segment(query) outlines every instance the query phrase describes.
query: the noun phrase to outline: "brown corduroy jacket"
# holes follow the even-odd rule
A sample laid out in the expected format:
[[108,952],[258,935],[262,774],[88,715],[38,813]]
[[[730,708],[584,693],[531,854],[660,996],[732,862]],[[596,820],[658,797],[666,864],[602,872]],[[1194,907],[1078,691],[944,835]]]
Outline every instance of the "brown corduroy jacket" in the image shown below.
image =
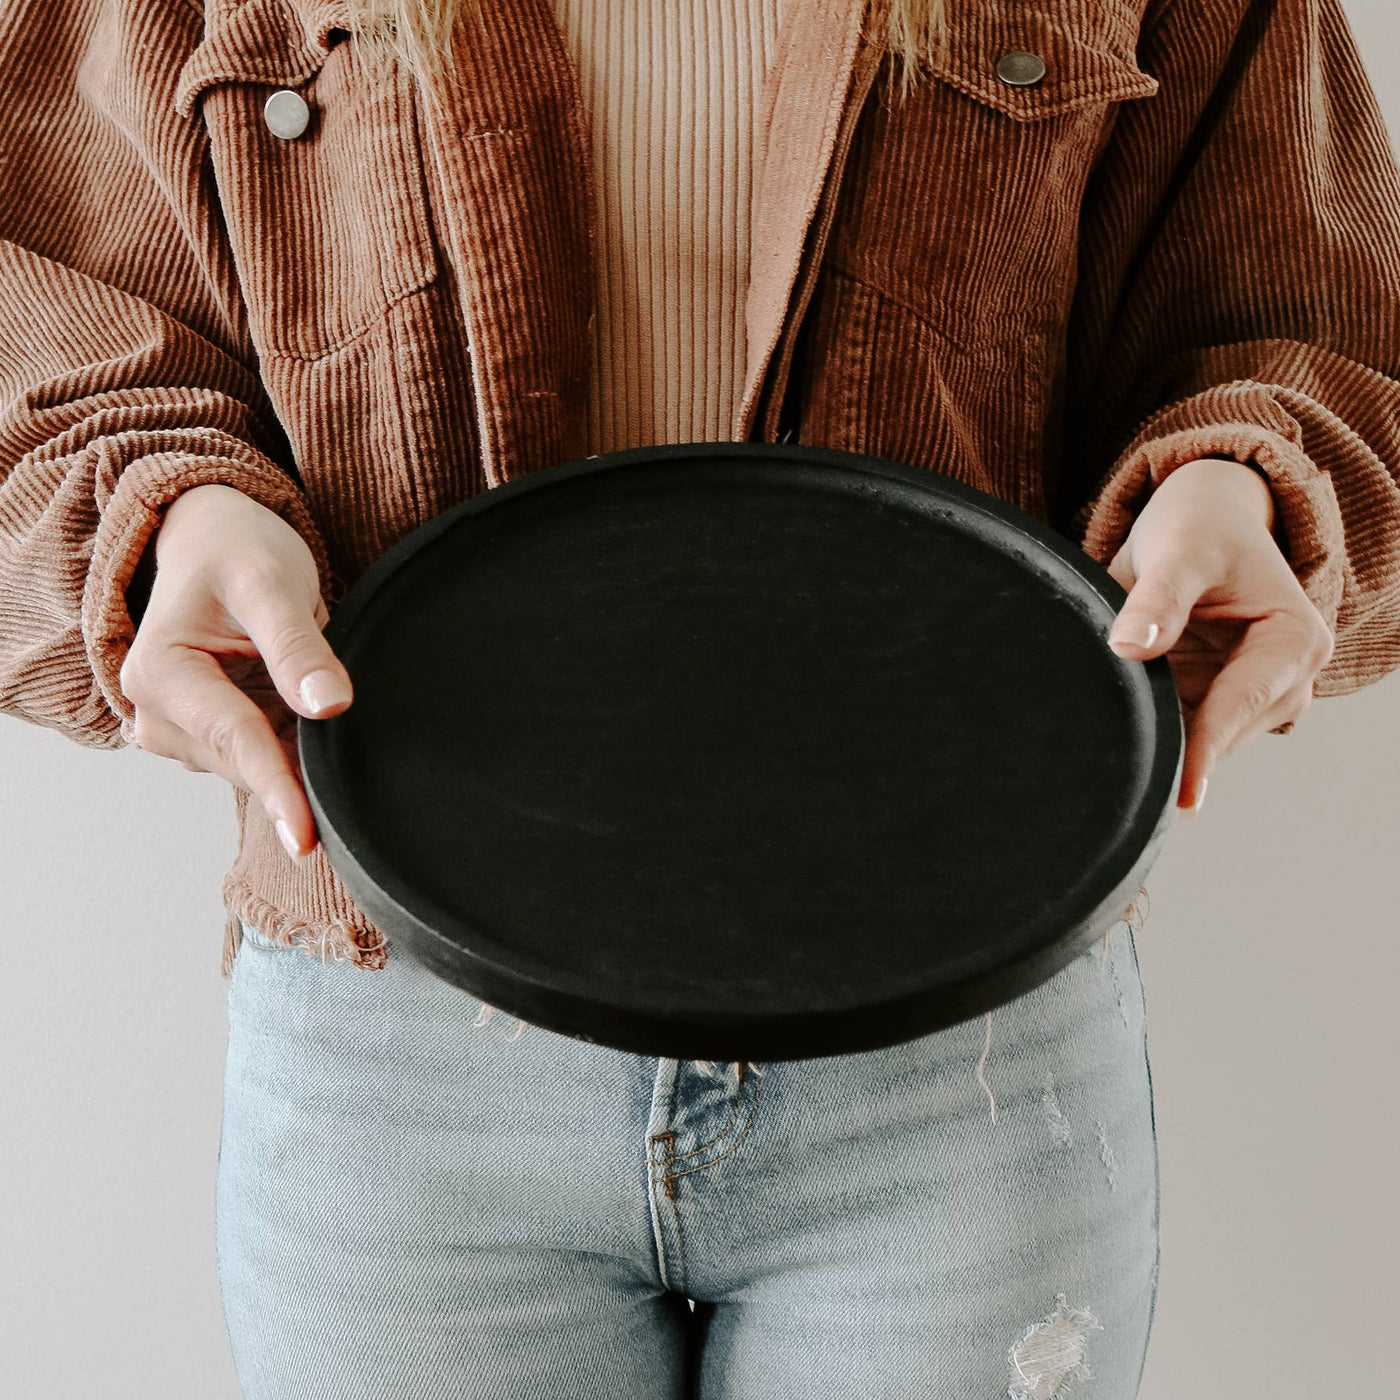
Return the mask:
[[[791,439],[882,456],[950,475],[1038,515],[1107,564],[1154,486],[1182,462],[1209,455],[1251,463],[1271,482],[1279,546],[1336,640],[1314,694],[1341,696],[1400,666],[1400,178],[1339,0],[950,0],[947,51],[902,106],[889,87],[887,0],[789,0],[756,137],[746,390],[732,438]],[[0,710],[106,749],[122,746],[133,713],[117,679],[134,631],[126,594],[148,537],[179,492],[205,482],[230,483],[286,517],[313,548],[328,606],[395,539],[470,495],[583,454],[594,264],[590,150],[578,79],[547,0],[482,0],[482,22],[457,27],[458,84],[435,111],[401,74],[369,84],[333,0],[52,0],[0,8]],[[317,852],[300,868],[287,859],[257,801],[235,792],[241,845],[223,888],[229,919],[222,970],[231,971],[242,918],[269,937],[381,968],[384,941]],[[296,140],[270,133],[262,104],[279,87],[305,95],[313,120]],[[1039,55],[1045,77],[1031,88],[1003,82],[997,60],[1008,51]]]

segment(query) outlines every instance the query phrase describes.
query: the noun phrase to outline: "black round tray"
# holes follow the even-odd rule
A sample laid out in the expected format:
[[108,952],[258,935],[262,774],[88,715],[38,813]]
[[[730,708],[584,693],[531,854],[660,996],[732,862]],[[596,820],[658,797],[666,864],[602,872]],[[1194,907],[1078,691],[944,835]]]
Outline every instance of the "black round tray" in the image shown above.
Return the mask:
[[634,449],[540,470],[451,508],[397,542],[345,594],[324,632],[353,679],[356,700],[340,717],[298,723],[302,776],[331,866],[390,943],[454,985],[532,1024],[632,1053],[721,1060],[779,1060],[872,1050],[934,1032],[1015,998],[1055,975],[1125,913],[1170,826],[1184,743],[1181,709],[1167,660],[1124,661],[1106,643],[1125,590],[1075,544],[1024,511],[940,474],[868,457],[809,447],[722,443]]

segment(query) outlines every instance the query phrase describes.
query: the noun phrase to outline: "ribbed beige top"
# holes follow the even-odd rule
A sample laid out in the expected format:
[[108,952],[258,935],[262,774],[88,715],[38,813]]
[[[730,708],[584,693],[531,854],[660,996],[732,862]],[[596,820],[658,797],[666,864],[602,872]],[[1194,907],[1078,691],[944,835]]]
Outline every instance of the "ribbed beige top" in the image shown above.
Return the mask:
[[583,99],[592,127],[598,227],[598,300],[589,424],[590,453],[674,442],[728,439],[744,386],[744,319],[754,125],[784,0],[554,0],[556,16],[582,77]]

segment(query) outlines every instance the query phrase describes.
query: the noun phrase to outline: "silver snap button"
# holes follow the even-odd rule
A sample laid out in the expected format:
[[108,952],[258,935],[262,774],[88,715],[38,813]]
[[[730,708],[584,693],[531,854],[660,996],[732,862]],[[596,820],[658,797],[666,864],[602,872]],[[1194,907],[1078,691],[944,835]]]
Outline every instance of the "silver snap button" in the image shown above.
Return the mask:
[[1040,56],[1032,53],[1015,51],[1002,54],[996,63],[996,71],[1000,80],[1008,85],[1019,87],[1030,87],[1039,84],[1046,75],[1046,64]]
[[310,110],[306,101],[299,93],[286,89],[272,93],[264,104],[264,117],[269,130],[278,137],[284,139],[294,139],[301,136],[309,124]]

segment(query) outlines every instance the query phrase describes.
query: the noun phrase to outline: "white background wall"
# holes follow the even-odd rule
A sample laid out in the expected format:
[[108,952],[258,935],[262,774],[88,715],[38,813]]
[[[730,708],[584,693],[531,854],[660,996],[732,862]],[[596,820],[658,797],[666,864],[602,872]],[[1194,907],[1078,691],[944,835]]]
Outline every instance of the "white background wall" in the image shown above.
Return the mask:
[[[1393,880],[1400,848],[1400,674],[1350,697],[1314,703],[1292,735],[1259,737],[1219,767],[1201,817],[1178,823],[1148,881],[1152,912],[1139,944],[1147,990],[1163,1189],[1163,1271],[1142,1400],[1294,1400],[1396,1393],[1397,1215],[1400,918]],[[0,1113],[0,1392],[30,1400],[237,1400],[217,1292],[212,1219],[226,1033],[227,984],[219,979],[220,880],[233,857],[232,795],[220,780],[143,753],[84,751],[55,734],[0,716],[0,938],[0,1051],[5,1067]],[[1348,7],[1391,127],[1400,136],[1400,13],[1393,0],[1349,0]]]

